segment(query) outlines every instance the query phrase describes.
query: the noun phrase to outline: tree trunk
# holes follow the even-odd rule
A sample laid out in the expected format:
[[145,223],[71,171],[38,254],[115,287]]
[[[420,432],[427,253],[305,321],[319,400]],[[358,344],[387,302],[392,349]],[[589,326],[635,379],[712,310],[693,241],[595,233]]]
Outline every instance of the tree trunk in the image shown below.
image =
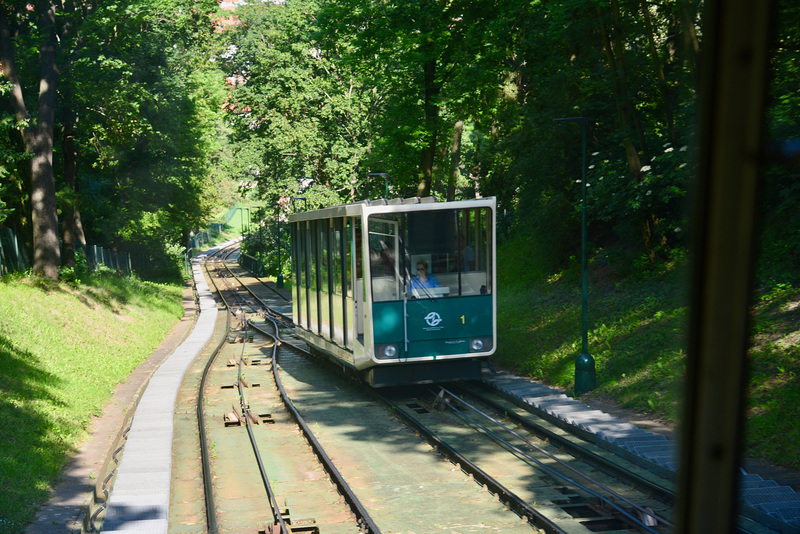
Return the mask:
[[40,1],[40,29],[43,39],[40,51],[40,81],[35,149],[31,164],[32,217],[34,233],[34,271],[52,280],[57,280],[60,266],[60,248],[58,230],[57,208],[53,168],[53,147],[57,76],[56,55],[55,7],[51,1],[44,0]]
[[56,59],[55,7],[50,0],[41,0],[39,7],[39,28],[42,39],[40,50],[40,81],[37,125],[30,124],[31,119],[24,102],[23,93],[17,73],[14,52],[5,11],[0,9],[0,39],[4,76],[12,83],[11,104],[17,119],[24,125],[21,132],[27,152],[31,153],[31,199],[34,255],[33,271],[51,280],[58,280],[60,264],[60,247],[58,235],[58,224],[53,167],[53,129],[55,114],[57,73]]
[[424,63],[424,95],[425,99],[424,106],[425,118],[428,140],[422,151],[421,158],[420,180],[418,186],[417,196],[422,197],[430,196],[437,143],[437,136],[439,113],[439,108],[435,101],[438,94],[438,89],[435,82],[436,60],[429,60]]
[[693,75],[697,76],[697,65],[700,48],[695,26],[695,22],[697,14],[698,2],[691,0],[682,0],[677,3],[678,16],[680,21],[681,31],[683,39],[683,51],[690,70]]
[[[64,168],[64,178],[69,194],[65,199],[62,208],[62,231],[63,247],[62,254],[63,266],[75,268],[75,252],[78,245],[85,246],[85,239],[80,218],[80,214],[77,207],[76,180],[77,155],[74,140],[74,116],[71,109],[65,109],[64,114],[63,150]],[[65,100],[70,101],[70,95],[65,95]]]
[[453,136],[453,141],[451,147],[451,173],[448,181],[447,194],[447,201],[453,201],[455,198],[455,192],[456,182],[460,173],[459,169],[463,128],[464,124],[463,121],[459,120],[455,124]]
[[669,90],[665,75],[664,68],[658,55],[650,13],[647,2],[642,1],[641,7],[644,18],[648,41],[649,49],[651,57],[657,77],[662,99],[662,109],[669,134],[670,142],[675,144],[677,140],[676,135],[672,110],[670,103]]
[[[604,13],[598,8],[604,50],[614,79],[615,97],[621,132],[623,131],[626,156],[632,176],[638,181],[640,177],[642,165],[631,132],[636,120],[632,102],[631,102],[627,88],[626,73],[621,55],[623,46],[620,30],[615,30],[615,43],[612,47],[612,39],[610,35],[610,31],[604,21]],[[618,9],[618,4],[614,2],[612,6]]]

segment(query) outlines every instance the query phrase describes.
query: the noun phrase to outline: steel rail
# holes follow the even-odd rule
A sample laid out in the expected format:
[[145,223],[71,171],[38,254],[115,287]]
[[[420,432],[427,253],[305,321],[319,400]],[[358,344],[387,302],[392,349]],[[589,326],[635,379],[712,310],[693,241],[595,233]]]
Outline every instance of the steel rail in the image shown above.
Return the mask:
[[461,385],[458,389],[469,394],[497,410],[503,412],[509,419],[529,432],[562,448],[569,453],[578,457],[610,475],[623,479],[637,489],[648,493],[657,500],[672,506],[675,502],[675,492],[648,480],[623,468],[596,454],[581,447],[565,437],[514,412],[494,401],[472,387]]
[[621,514],[626,519],[637,527],[653,534],[658,534],[642,520],[616,504],[613,498],[619,499],[632,507],[644,517],[651,517],[671,528],[675,525],[665,518],[658,516],[635,503],[563,461],[489,415],[480,410],[452,392],[442,387],[441,390],[455,398],[465,406],[518,439],[528,446],[545,455],[564,468],[569,470],[612,495],[611,499],[546,465],[540,460],[532,456],[491,430],[462,411],[443,396],[434,395],[451,408],[454,412],[480,429],[495,441],[512,452],[534,463],[552,476],[560,479],[592,495]]
[[499,497],[501,501],[533,526],[541,529],[550,534],[568,534],[561,528],[522,499],[437,436],[419,421],[391,400],[377,392],[374,393],[387,404],[411,426],[421,433],[428,442],[441,454],[446,457],[452,462],[459,465],[462,470],[471,475],[476,480]]
[[239,359],[237,382],[242,412],[245,421],[248,434],[262,480],[263,484],[268,496],[272,510],[274,523],[280,526],[281,534],[291,534],[285,521],[265,468],[255,436],[253,432],[248,404],[243,389],[242,370],[242,366],[247,338],[248,321],[245,320],[244,338],[242,344],[242,352]]
[[[273,309],[257,295],[251,290],[247,289],[248,293],[261,305],[264,310],[266,310],[273,315],[281,318],[293,327],[293,319],[290,317]],[[266,288],[276,294],[280,299],[287,300],[283,295],[270,286],[261,282]],[[239,277],[231,268],[226,265],[229,273],[244,287],[246,287]],[[252,276],[260,281],[260,279],[254,275]]]
[[279,375],[278,362],[278,349],[284,344],[311,357],[310,353],[295,345],[285,342],[281,339],[278,322],[270,317],[264,318],[273,324],[275,334],[269,333],[255,325],[250,325],[256,330],[274,339],[272,355],[272,369],[275,382],[284,404],[302,430],[306,438],[325,469],[333,479],[348,504],[357,517],[363,534],[380,534],[381,531],[343,477],[314,435],[307,423],[292,402],[285,390]]
[[[212,365],[228,338],[230,330],[230,312],[226,301],[208,268],[208,257],[203,264],[208,278],[214,287],[215,291],[224,304],[226,312],[226,323],[225,334],[215,348],[205,365],[200,381],[196,411],[198,426],[205,502],[208,533],[213,534],[218,533],[218,525],[216,519],[216,505],[213,492],[213,479],[210,464],[210,455],[207,436],[205,428],[204,399],[205,384]],[[220,252],[216,251],[214,255]]]
[[[201,381],[198,403],[198,421],[201,437],[201,453],[203,457],[203,473],[206,498],[207,520],[210,533],[218,532],[215,514],[213,512],[216,508],[214,501],[212,479],[210,468],[210,457],[208,450],[203,411],[204,388],[207,375],[213,362],[229,336],[231,311],[230,305],[210,273],[207,262],[203,264],[207,274],[212,283],[226,310],[226,333],[206,365]],[[241,371],[244,351],[247,339],[247,322],[245,313],[244,320],[244,335],[242,349],[242,355],[239,359],[237,381],[240,404],[253,451],[272,510],[274,524],[280,525],[281,534],[286,534],[290,533],[276,499],[267,475],[251,425],[249,411],[246,400],[243,393]],[[228,287],[239,302],[239,309],[242,310],[242,300],[234,287]],[[226,257],[221,259],[224,267],[230,271],[225,263]]]

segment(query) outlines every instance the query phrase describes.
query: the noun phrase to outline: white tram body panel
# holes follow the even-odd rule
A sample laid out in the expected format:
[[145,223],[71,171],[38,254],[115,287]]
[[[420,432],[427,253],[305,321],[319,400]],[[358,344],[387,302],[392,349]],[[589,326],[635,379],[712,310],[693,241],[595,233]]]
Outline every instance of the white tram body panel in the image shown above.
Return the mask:
[[372,386],[433,382],[479,378],[481,362],[494,353],[496,342],[495,219],[495,198],[448,202],[416,198],[359,202],[291,215],[293,290],[293,318],[299,334],[314,348],[360,373]]

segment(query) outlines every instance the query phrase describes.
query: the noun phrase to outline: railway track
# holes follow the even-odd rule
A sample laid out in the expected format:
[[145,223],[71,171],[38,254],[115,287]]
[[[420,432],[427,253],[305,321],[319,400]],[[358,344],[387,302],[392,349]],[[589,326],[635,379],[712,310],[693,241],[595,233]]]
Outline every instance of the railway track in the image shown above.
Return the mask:
[[241,281],[228,269],[226,259],[234,250],[224,250],[214,260],[214,269],[207,267],[207,276],[215,287],[226,309],[225,335],[210,356],[203,370],[197,402],[198,428],[201,443],[206,514],[209,532],[232,532],[253,531],[269,533],[318,532],[323,524],[327,530],[334,526],[340,532],[379,532],[357,500],[350,499],[344,480],[324,476],[325,470],[318,462],[319,453],[313,440],[305,439],[297,430],[305,425],[278,394],[281,385],[274,379],[273,353],[277,347],[275,339],[251,328],[251,320],[268,315],[266,304],[252,293],[243,294]]
[[[634,531],[656,533],[671,532],[674,483],[578,438],[481,387],[403,387],[374,390],[357,383],[336,366],[310,354],[301,340],[294,338],[282,299],[236,267],[209,260],[207,275],[225,298],[230,311],[224,314],[231,326],[218,336],[218,347],[208,356],[200,401],[206,420],[198,429],[208,447],[205,478],[209,532],[259,531],[264,532],[429,532],[438,530],[571,533]],[[741,531],[769,532],[758,527]]]
[[598,466],[607,462],[587,461],[594,454],[573,442],[569,450],[564,446],[566,438],[532,432],[533,423],[520,424],[521,416],[512,414],[509,407],[491,401],[483,394],[460,389],[458,394],[446,388],[430,388],[412,397],[405,395],[393,395],[386,398],[433,446],[531,522],[534,526],[547,532],[605,532],[631,530],[654,533],[672,531],[671,505],[652,498],[652,493],[662,494],[658,482],[648,481],[644,492],[630,485],[635,478],[641,488],[644,484],[639,476],[630,474],[621,464],[601,472]]

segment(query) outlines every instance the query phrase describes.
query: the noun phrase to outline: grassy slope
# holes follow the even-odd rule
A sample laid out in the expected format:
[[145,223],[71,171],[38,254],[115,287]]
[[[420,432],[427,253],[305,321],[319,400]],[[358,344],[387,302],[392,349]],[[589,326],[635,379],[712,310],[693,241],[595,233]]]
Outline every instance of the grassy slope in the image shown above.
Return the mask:
[[[605,395],[625,407],[648,413],[651,417],[675,423],[680,419],[688,313],[687,299],[688,283],[680,268],[646,277],[618,278],[607,266],[591,265],[590,270],[589,315],[589,350],[596,361],[598,388],[589,395]],[[498,251],[498,350],[495,363],[570,392],[574,386],[574,361],[581,348],[580,323],[581,305],[580,282],[576,273],[564,273],[546,277],[531,259],[531,245],[522,238],[504,244]],[[749,405],[746,431],[748,454],[793,469],[800,469],[800,453],[796,446],[800,438],[800,289],[788,284],[779,284],[759,295],[754,310],[754,346],[750,353]]]
[[181,286],[157,285],[109,275],[96,277],[77,287],[21,278],[0,280],[0,447],[0,532],[20,532],[35,510],[33,504],[47,499],[51,485],[59,476],[66,461],[84,437],[90,418],[100,413],[116,385],[125,379],[135,367],[155,349],[182,315]]

